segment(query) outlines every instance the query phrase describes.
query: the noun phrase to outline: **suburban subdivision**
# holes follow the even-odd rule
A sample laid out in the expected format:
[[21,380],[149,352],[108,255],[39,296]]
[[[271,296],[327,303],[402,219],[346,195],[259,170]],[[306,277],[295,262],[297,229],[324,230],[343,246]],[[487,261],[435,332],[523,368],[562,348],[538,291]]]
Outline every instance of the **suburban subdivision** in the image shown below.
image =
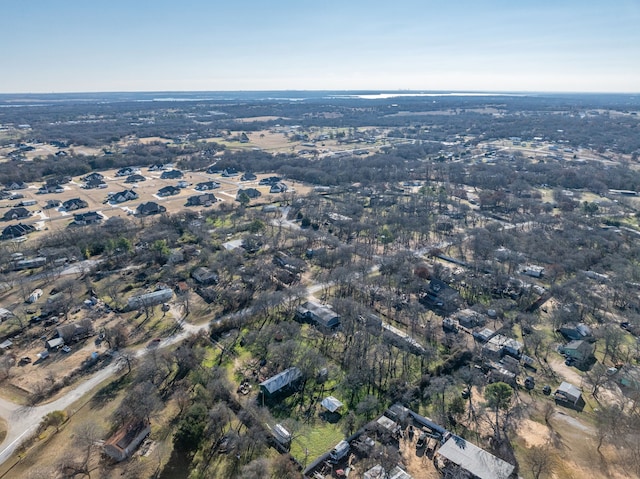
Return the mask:
[[156,94],[0,95],[0,242],[0,478],[122,478],[193,479],[220,478],[512,479],[640,477],[640,97],[620,94],[459,95],[329,92],[213,94],[205,97],[180,92],[165,100]]

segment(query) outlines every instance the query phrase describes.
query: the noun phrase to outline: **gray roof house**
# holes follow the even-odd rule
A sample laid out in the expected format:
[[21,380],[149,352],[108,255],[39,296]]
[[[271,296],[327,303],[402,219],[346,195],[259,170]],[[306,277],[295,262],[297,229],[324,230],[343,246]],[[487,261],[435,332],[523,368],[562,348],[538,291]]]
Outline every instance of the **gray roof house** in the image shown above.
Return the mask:
[[219,278],[217,273],[205,267],[199,267],[192,272],[191,275],[198,283],[203,284],[213,284],[217,283]]
[[296,367],[292,367],[285,370],[266,380],[259,384],[260,390],[267,398],[278,394],[285,393],[289,390],[292,389],[296,382],[302,378],[302,372]]
[[322,305],[313,301],[308,301],[300,305],[296,310],[296,317],[301,320],[309,321],[322,328],[323,329],[329,330],[337,328],[340,324],[340,317],[327,305]]
[[146,306],[151,306],[160,304],[169,301],[173,296],[173,291],[168,288],[164,288],[166,289],[161,289],[148,293],[131,297],[128,300],[128,308],[131,310],[139,308]]

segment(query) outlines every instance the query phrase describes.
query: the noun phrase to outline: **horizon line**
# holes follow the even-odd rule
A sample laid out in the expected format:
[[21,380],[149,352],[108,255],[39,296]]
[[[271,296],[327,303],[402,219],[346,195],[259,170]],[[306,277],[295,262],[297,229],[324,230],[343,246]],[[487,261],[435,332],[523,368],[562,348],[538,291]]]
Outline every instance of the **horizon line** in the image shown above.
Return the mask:
[[246,93],[277,92],[308,92],[312,93],[333,92],[351,92],[368,93],[372,92],[383,93],[428,94],[450,93],[459,94],[465,93],[472,94],[517,94],[522,95],[545,94],[577,94],[634,95],[640,95],[640,90],[635,92],[631,91],[582,90],[481,90],[467,89],[445,90],[438,89],[434,90],[428,89],[373,89],[366,88],[362,89],[244,89],[240,90],[234,89],[206,90],[95,90],[61,91],[0,92],[0,95],[59,95],[98,94],[121,94],[144,93]]

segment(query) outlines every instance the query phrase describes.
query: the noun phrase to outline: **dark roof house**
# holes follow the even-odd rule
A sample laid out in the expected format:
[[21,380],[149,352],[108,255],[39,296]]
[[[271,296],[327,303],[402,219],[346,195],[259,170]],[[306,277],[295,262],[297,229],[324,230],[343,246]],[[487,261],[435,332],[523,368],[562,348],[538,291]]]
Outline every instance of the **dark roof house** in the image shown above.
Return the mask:
[[81,226],[92,225],[102,222],[103,218],[98,212],[90,211],[89,212],[83,213],[75,214],[73,224]]
[[119,177],[125,176],[129,176],[131,175],[140,173],[139,169],[134,167],[123,167],[118,170],[115,175]]
[[10,209],[5,213],[3,217],[5,221],[7,221],[19,219],[23,219],[31,216],[31,212],[23,207],[16,207]]
[[242,175],[241,180],[242,181],[252,181],[257,179],[257,177],[254,173],[248,172],[246,172]]
[[220,187],[220,184],[214,181],[210,181],[206,182],[203,182],[199,183],[194,187],[198,191],[203,191],[212,190]]
[[62,208],[66,211],[72,211],[88,207],[88,203],[86,201],[79,198],[74,198],[63,202],[62,204]]
[[157,194],[158,196],[163,197],[171,196],[179,194],[181,190],[178,188],[170,185],[160,189]]
[[197,195],[189,197],[187,200],[186,206],[209,206],[216,202],[217,198],[211,193],[204,193],[206,194]]
[[236,199],[238,199],[243,193],[247,195],[250,199],[254,199],[260,197],[262,193],[258,190],[254,188],[248,188],[246,189],[239,189],[237,193]]
[[160,178],[163,179],[178,179],[183,177],[183,173],[179,170],[173,170],[165,171],[161,174]]
[[143,175],[139,174],[134,174],[128,176],[125,181],[127,183],[136,183],[146,181],[146,179]]
[[2,234],[2,239],[12,239],[24,236],[35,231],[35,226],[19,223],[14,225],[10,225],[3,229]]
[[142,203],[138,206],[136,210],[136,214],[140,216],[148,216],[152,215],[159,214],[166,212],[166,208],[165,207],[154,202],[145,202],[147,203]]
[[451,311],[456,309],[458,305],[459,297],[458,291],[452,288],[441,280],[435,278],[430,281],[429,287],[426,292],[421,296],[419,300],[423,305],[436,310],[447,311]]

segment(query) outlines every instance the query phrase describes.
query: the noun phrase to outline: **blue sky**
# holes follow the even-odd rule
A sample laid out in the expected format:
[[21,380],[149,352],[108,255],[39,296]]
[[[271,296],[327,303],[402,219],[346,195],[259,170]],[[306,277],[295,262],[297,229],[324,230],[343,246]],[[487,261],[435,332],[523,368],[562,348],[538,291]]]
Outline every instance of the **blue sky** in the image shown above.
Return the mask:
[[640,92],[640,0],[534,0],[398,0],[394,1],[326,0],[322,2],[281,0],[240,2],[208,0],[0,0],[0,62],[0,93],[49,92],[124,91],[386,89],[508,91]]

